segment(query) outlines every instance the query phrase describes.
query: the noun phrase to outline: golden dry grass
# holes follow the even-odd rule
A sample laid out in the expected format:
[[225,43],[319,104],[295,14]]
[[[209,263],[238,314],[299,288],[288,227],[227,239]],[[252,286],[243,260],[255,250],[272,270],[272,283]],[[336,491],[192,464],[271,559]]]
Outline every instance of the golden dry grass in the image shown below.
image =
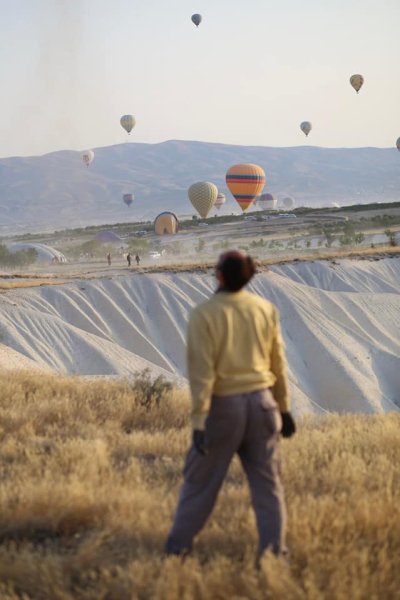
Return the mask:
[[256,533],[246,485],[238,463],[233,463],[211,519],[197,541],[194,554],[183,563],[178,558],[163,558],[163,546],[171,521],[181,480],[181,469],[190,434],[188,423],[189,404],[186,392],[175,391],[150,411],[136,405],[132,389],[127,383],[58,378],[19,373],[0,375],[0,599],[9,600],[17,598],[55,600],[199,599],[262,599],[329,600],[394,599],[400,597],[399,557],[400,553],[400,415],[358,416],[332,416],[302,421],[297,437],[282,443],[289,522],[290,565],[267,554],[259,571],[254,568]]
[[19,281],[6,281],[0,280],[0,290],[7,290],[28,288],[44,286],[48,286],[65,284],[71,281],[67,279],[61,279],[57,280],[51,279],[42,279],[34,278],[29,280]]

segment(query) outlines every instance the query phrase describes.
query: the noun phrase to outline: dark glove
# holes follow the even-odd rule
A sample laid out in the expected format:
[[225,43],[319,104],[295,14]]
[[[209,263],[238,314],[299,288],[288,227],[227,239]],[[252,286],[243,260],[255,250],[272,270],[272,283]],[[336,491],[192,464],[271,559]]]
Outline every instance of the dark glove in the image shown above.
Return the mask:
[[284,438],[288,438],[292,436],[296,431],[296,425],[290,412],[283,412],[281,413],[282,421],[282,426],[281,433]]
[[206,455],[207,454],[207,450],[205,442],[205,431],[203,430],[193,430],[193,444],[197,452],[198,452],[202,455]]

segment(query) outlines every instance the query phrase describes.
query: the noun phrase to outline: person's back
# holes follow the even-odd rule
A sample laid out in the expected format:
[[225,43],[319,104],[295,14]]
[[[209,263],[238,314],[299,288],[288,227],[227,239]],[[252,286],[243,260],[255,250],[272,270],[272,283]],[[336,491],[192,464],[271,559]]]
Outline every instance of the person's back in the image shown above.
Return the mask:
[[[188,353],[192,353],[192,345],[201,346],[201,338],[209,337],[203,347],[205,352],[210,352],[210,344],[213,349],[213,366],[215,374],[213,393],[217,395],[228,395],[233,392],[237,393],[251,391],[265,387],[273,387],[279,375],[286,370],[282,351],[283,347],[278,322],[279,318],[276,308],[271,302],[247,291],[241,290],[237,292],[220,291],[207,301],[200,305],[192,312],[188,335]],[[282,410],[287,409],[286,389],[285,394],[277,400]],[[196,366],[189,355],[189,367],[193,365],[191,380],[197,381]]]
[[278,312],[272,303],[242,289],[255,274],[255,266],[250,256],[233,250],[221,256],[216,268],[216,276],[220,286],[213,297],[193,310],[189,318],[187,340],[187,361],[192,400],[192,413],[193,441],[185,463],[184,480],[174,521],[166,546],[167,554],[183,554],[191,549],[193,539],[203,526],[212,509],[232,458],[237,452],[249,482],[259,535],[259,556],[270,546],[275,554],[285,551],[285,504],[278,466],[279,434],[289,437],[295,432],[295,424],[289,412],[288,386],[283,342],[281,337]]

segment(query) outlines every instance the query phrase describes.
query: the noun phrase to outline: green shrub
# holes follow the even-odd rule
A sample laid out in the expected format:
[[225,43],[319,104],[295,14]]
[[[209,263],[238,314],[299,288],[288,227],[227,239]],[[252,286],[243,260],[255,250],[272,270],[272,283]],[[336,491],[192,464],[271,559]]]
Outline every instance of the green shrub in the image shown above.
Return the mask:
[[38,255],[36,249],[32,248],[15,252],[10,252],[5,245],[0,245],[0,265],[8,267],[16,267],[27,266],[37,261]]
[[171,382],[167,380],[162,374],[155,378],[152,378],[150,369],[146,368],[141,372],[136,374],[135,378],[131,384],[131,388],[135,396],[135,403],[140,406],[144,407],[148,410],[155,406],[159,406],[162,400],[171,393],[173,386]]

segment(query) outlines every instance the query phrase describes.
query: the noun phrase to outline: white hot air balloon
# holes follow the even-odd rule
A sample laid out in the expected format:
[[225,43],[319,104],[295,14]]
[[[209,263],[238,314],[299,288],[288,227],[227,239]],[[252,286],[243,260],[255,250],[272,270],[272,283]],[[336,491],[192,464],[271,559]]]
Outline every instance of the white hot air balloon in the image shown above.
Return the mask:
[[91,150],[87,150],[82,153],[82,160],[87,167],[91,164],[94,158],[94,152]]
[[293,209],[295,205],[295,201],[292,197],[288,196],[282,199],[282,206],[287,210],[291,210]]

